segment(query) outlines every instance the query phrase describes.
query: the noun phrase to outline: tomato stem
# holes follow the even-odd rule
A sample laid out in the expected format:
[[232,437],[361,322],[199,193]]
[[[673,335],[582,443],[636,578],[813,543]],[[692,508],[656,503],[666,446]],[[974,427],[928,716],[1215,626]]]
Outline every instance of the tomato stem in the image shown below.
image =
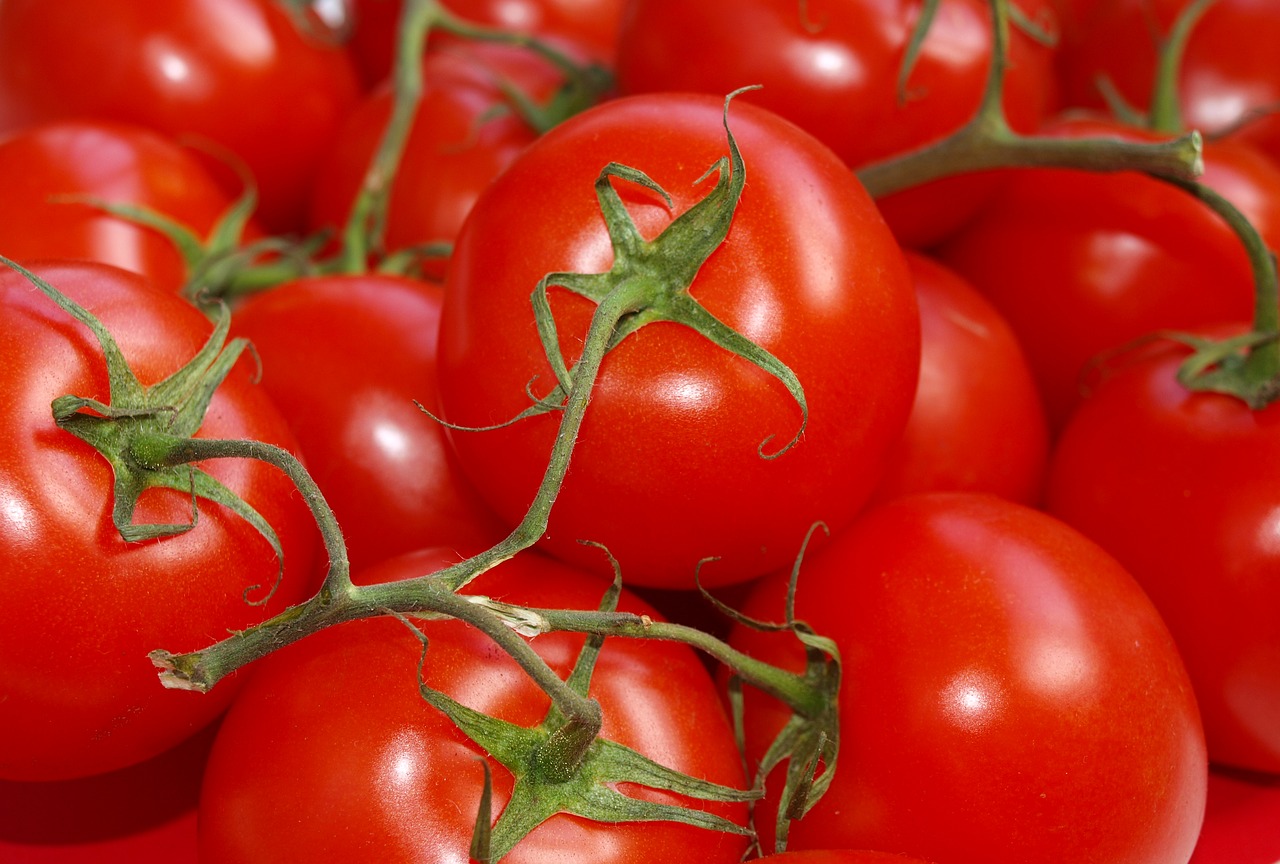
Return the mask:
[[1062,139],[1053,136],[1023,135],[1010,128],[1002,104],[1006,68],[1009,21],[1007,0],[991,0],[993,55],[979,109],[971,120],[951,135],[919,149],[863,167],[855,173],[876,199],[945,177],[984,170],[1019,167],[1054,167],[1098,172],[1141,171],[1156,176],[1185,181],[1195,180],[1203,171],[1201,135],[1193,131],[1169,141],[1149,143],[1103,138]]
[[1176,134],[1185,131],[1180,101],[1179,75],[1188,40],[1194,28],[1204,13],[1216,0],[1192,0],[1179,13],[1170,31],[1160,43],[1156,72],[1147,124],[1154,131]]

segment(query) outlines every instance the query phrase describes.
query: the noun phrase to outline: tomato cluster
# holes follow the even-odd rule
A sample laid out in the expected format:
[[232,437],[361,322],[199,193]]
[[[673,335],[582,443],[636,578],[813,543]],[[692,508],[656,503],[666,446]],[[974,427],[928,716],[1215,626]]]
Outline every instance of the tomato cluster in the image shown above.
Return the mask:
[[0,1],[0,546],[0,861],[617,862],[1267,864],[1280,856],[1280,492],[1280,309],[1272,249],[1280,249],[1280,68],[1243,48],[1280,29],[1280,7],[1254,0],[171,0]]

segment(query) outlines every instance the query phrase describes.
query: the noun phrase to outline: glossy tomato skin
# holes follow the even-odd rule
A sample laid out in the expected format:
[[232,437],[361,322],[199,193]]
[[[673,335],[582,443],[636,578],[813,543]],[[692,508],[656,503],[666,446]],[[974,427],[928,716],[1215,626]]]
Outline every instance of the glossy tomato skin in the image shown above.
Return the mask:
[[[400,622],[385,618],[347,624],[316,634],[263,660],[222,726],[207,770],[201,801],[201,860],[207,864],[325,860],[426,864],[465,861],[481,790],[483,753],[419,695],[416,676],[422,647]],[[742,788],[744,781],[731,730],[711,678],[692,651],[675,643],[606,640],[593,677],[590,694],[603,706],[604,735],[678,770]],[[598,824],[559,814],[533,831],[502,861],[514,864],[548,861],[589,864],[650,861],[738,862],[746,849],[744,838],[671,823]],[[475,630],[454,620],[424,624],[429,643],[424,670],[426,682],[473,707],[514,723],[532,727],[542,720],[549,702],[510,658]],[[514,602],[564,608],[596,608],[606,582],[530,552],[516,556],[463,590]],[[427,550],[394,559],[356,577],[359,584],[421,575],[458,559],[444,550]],[[532,641],[533,648],[562,676],[568,674],[583,640],[567,634],[543,634]],[[494,817],[503,809],[512,788],[509,772],[492,761]],[[652,609],[625,592],[619,608],[656,616]],[[741,823],[746,811],[736,804],[716,811]],[[282,808],[295,815],[280,820]]]
[[1222,769],[1215,769],[1210,771],[1205,822],[1191,864],[1266,864],[1280,859],[1280,786],[1280,775],[1262,775]]
[[[1280,8],[1267,0],[1217,0],[1206,8],[1188,38],[1178,77],[1178,94],[1184,125],[1212,134],[1235,128],[1231,136],[1241,138],[1280,162],[1280,120],[1273,108],[1280,99],[1280,73],[1268,49],[1280,39]],[[1158,39],[1166,35],[1187,3],[1183,0],[1111,0],[1084,4],[1082,35],[1062,55],[1062,79],[1065,92],[1072,104],[1101,108],[1105,106],[1096,82],[1104,74],[1129,103],[1143,108],[1150,104],[1156,68]]]
[[26,782],[0,781],[0,859],[7,864],[197,864],[197,804],[203,768],[213,741],[213,728],[207,728],[191,739],[143,763],[101,775],[57,782]]
[[[722,556],[701,573],[706,584],[729,584],[770,570],[792,559],[814,519],[846,524],[866,500],[909,411],[918,365],[918,313],[903,256],[869,198],[831,151],[772,113],[734,101],[728,117],[746,163],[746,184],[725,243],[706,262],[688,290],[706,309],[790,366],[804,388],[810,411],[807,429],[795,447],[774,460],[760,457],[760,447],[778,449],[798,431],[802,417],[797,403],[775,379],[684,326],[663,322],[646,325],[607,355],[543,544],[555,554],[597,569],[602,559],[580,540],[602,542],[616,557],[629,584],[690,588],[700,559]],[[450,264],[440,341],[441,404],[450,423],[483,426],[512,418],[528,405],[527,385],[553,380],[535,326],[528,295],[547,272],[604,272],[613,256],[593,186],[598,172],[612,160],[644,171],[669,191],[676,203],[670,212],[653,193],[619,181],[616,187],[644,236],[652,237],[710,190],[698,178],[727,151],[722,122],[723,98],[667,94],[616,99],[569,119],[534,143],[481,197],[463,229]],[[451,433],[461,464],[487,501],[512,525],[524,515],[544,471],[560,419],[555,413],[528,419],[496,431]],[[566,360],[576,361],[594,304],[554,288],[550,298]]]
[[271,230],[282,231],[301,227],[308,192],[328,142],[358,98],[359,86],[353,64],[344,50],[301,34],[279,4],[262,0],[183,0],[159,4],[140,0],[113,3],[108,16],[94,0],[69,0],[54,5],[35,0],[5,0],[0,17],[0,131],[59,118],[85,116],[137,123],[174,136],[190,136],[228,150],[251,170],[261,194],[260,216]]
[[[391,187],[384,245],[390,251],[428,243],[452,243],[470,208],[485,186],[537,136],[537,131],[515,113],[502,88],[504,83],[519,88],[537,102],[548,101],[564,82],[563,75],[547,61],[524,48],[482,43],[428,52],[422,63],[423,96]],[[393,92],[388,83],[369,95],[350,115],[334,141],[314,190],[309,216],[312,229],[342,230],[391,115]]]
[[[1138,174],[1091,174],[1071,171],[1039,170],[1016,172],[982,213],[936,251],[941,260],[968,278],[1007,318],[1028,354],[1054,430],[1058,431],[1084,390],[1089,365],[1097,356],[1163,329],[1183,329],[1249,317],[1253,301],[1253,282],[1241,241],[1204,204],[1172,186]],[[1200,180],[1234,203],[1249,218],[1271,247],[1280,243],[1280,174],[1257,150],[1228,142],[1211,142],[1205,146],[1205,170]],[[1105,119],[1062,119],[1046,127],[1045,134],[1069,136],[1104,135],[1136,140],[1156,140],[1153,135]]]
[[436,355],[442,292],[438,285],[387,275],[314,277],[293,281],[251,298],[236,310],[232,332],[250,339],[262,361],[261,385],[294,429],[311,474],[324,493],[341,526],[353,570],[428,544],[471,545],[496,541],[503,533],[496,517],[485,507],[457,467],[443,428],[414,403],[437,410]]
[[[1106,552],[1063,523],[1039,511],[985,494],[939,493],[901,498],[867,514],[804,561],[799,578],[796,616],[838,643],[843,661],[839,765],[830,790],[806,817],[792,824],[788,848],[876,848],[952,864],[1074,862],[1162,864],[1188,861],[1204,812],[1207,767],[1203,734],[1189,680],[1167,629],[1139,586]],[[754,758],[782,721],[773,702],[759,696],[747,702],[748,754]],[[736,629],[731,643],[777,662],[800,659],[793,638]],[[743,610],[757,618],[780,620],[787,574],[761,581]],[[756,823],[770,849],[774,807],[763,807]]]
[[[248,460],[222,460],[204,467],[254,507],[276,529],[284,549],[287,574],[266,606],[248,606],[245,595],[260,602],[277,577],[278,561],[268,542],[249,524],[218,506],[201,502],[197,527],[185,534],[155,542],[126,544],[111,523],[111,468],[88,444],[54,426],[49,402],[65,393],[107,400],[107,381],[99,347],[89,331],[7,267],[0,275],[4,323],[0,335],[5,383],[0,389],[0,433],[8,444],[0,458],[0,544],[7,550],[0,567],[0,709],[0,777],[13,780],[51,780],[87,776],[139,762],[176,744],[210,722],[229,703],[237,682],[205,696],[163,689],[147,653],[160,647],[175,652],[197,650],[304,597],[314,588],[315,529],[300,497],[278,469]],[[38,266],[40,275],[102,319],[143,382],[151,385],[177,369],[199,350],[212,327],[204,316],[178,297],[150,286],[134,274],[105,265],[70,263]],[[205,437],[250,438],[297,449],[291,433],[263,391],[252,384],[248,362],[235,369],[214,398],[200,433]],[[191,502],[188,494],[152,489],[140,502],[134,522],[190,522]]]
[[1274,529],[1277,496],[1272,479],[1280,469],[1280,405],[1254,412],[1230,396],[1188,393],[1173,377],[1186,350],[1167,345],[1115,369],[1072,417],[1052,455],[1046,497],[1046,507],[1106,547],[1130,569],[1159,608],[1179,644],[1195,686],[1204,720],[1210,756],[1215,762],[1280,774],[1280,733],[1274,721],[1280,708],[1280,636],[1272,613],[1280,602]]
[[[720,0],[692,3],[679,0],[639,0],[629,5],[622,25],[617,66],[620,92],[692,91],[720,94],[755,83],[763,88],[743,98],[776,111],[815,135],[855,168],[921,147],[954,131],[970,119],[978,108],[992,50],[988,5],[978,0],[947,0],[941,4],[922,47],[904,99],[899,97],[897,75],[922,4],[913,0],[811,0],[805,4],[775,0]],[[918,247],[930,246],[968,219],[992,189],[992,176],[957,177],[932,186],[891,196],[885,202],[887,219],[902,243]],[[1014,30],[1004,102],[1011,123],[1020,130],[1034,129],[1056,104],[1052,51]],[[1022,5],[1031,15],[1052,14],[1042,1]]]
[[[174,244],[159,232],[111,215],[88,204],[56,199],[75,196],[146,208],[177,221],[203,239],[232,205],[231,199],[193,153],[172,140],[141,126],[103,121],[67,120],[39,124],[14,132],[0,140],[0,185],[6,192],[0,200],[0,251],[12,260],[65,259],[81,258],[114,265],[143,274],[155,285],[175,292],[186,282],[186,265]],[[246,237],[260,233],[251,225]]]
[[994,306],[963,278],[931,257],[909,251],[907,257],[919,301],[922,338],[921,369],[912,412],[902,438],[893,451],[873,501],[880,502],[906,494],[933,491],[989,492],[1025,504],[1037,504],[1049,450],[1048,423],[1025,353],[1012,330]]

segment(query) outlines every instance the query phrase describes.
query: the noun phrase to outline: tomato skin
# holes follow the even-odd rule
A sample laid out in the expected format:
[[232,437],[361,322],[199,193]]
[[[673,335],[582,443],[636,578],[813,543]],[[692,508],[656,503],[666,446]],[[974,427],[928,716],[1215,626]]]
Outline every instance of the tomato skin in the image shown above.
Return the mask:
[[892,853],[850,850],[806,850],[804,851],[792,851],[765,856],[757,860],[766,864],[925,864],[921,859]]
[[39,0],[5,0],[0,15],[0,131],[55,119],[86,116],[137,123],[174,136],[192,136],[229,150],[249,168],[259,185],[262,221],[275,232],[301,227],[309,189],[327,143],[358,98],[359,87],[353,64],[344,51],[303,36],[278,4],[264,0],[179,0],[158,4],[144,0],[113,2],[108,16],[94,0],[67,0],[53,5]]
[[[201,801],[201,860],[206,863],[375,860],[383,864],[465,861],[482,783],[481,753],[446,717],[421,699],[415,680],[422,647],[399,621],[386,618],[346,624],[318,633],[263,660],[222,725],[207,769]],[[691,650],[678,644],[613,639],[605,641],[590,690],[603,707],[604,734],[678,770],[743,788],[742,771],[729,724],[710,676]],[[532,831],[503,861],[515,864],[553,860],[567,864],[660,861],[738,862],[745,851],[745,838],[669,823],[598,824],[559,814]],[[542,720],[549,702],[512,660],[477,631],[456,621],[439,621],[421,627],[430,640],[424,671],[427,683],[476,708],[513,723],[532,726]],[[464,589],[514,602],[565,608],[596,608],[607,583],[529,551],[509,560]],[[445,550],[426,550],[394,559],[356,577],[360,584],[419,575],[458,560]],[[545,633],[530,644],[561,676],[568,675],[583,637]],[[512,785],[508,771],[493,761],[493,815],[504,808]],[[620,608],[656,616],[652,609],[624,592]],[[736,805],[715,810],[743,824],[746,808]],[[283,807],[295,815],[280,820]]]
[[[0,695],[0,779],[51,780],[91,775],[139,762],[176,744],[215,718],[231,699],[236,681],[205,696],[163,689],[147,653],[160,647],[175,652],[199,649],[298,600],[312,590],[317,537],[309,513],[288,479],[273,467],[245,460],[221,460],[203,467],[257,509],[279,533],[288,573],[266,606],[247,606],[244,593],[253,586],[271,586],[277,578],[277,556],[251,525],[214,504],[200,503],[198,527],[178,537],[127,545],[111,523],[111,466],[87,444],[54,426],[49,402],[65,393],[107,400],[105,367],[93,335],[7,267],[0,275],[0,370],[0,434],[8,444],[0,456],[0,543],[7,551],[0,564]],[[144,384],[154,383],[186,362],[203,344],[212,326],[202,314],[176,296],[150,286],[134,274],[105,265],[70,263],[38,265],[37,272],[104,321]],[[252,385],[248,362],[234,370],[215,396],[200,434],[205,437],[252,438],[296,449],[291,433],[263,392]],[[135,522],[190,522],[191,497],[169,490],[151,490],[140,501]]]
[[261,384],[293,428],[312,474],[341,525],[352,567],[356,570],[427,543],[472,545],[498,541],[504,532],[457,468],[443,428],[414,405],[416,401],[436,411],[436,352],[442,292],[438,285],[386,275],[369,275],[302,278],[253,297],[236,310],[232,333],[250,338],[263,363]]
[[1205,823],[1190,864],[1243,864],[1247,862],[1273,862],[1280,854],[1280,780],[1280,776],[1251,774],[1244,772],[1216,769],[1210,771]]
[[1280,600],[1280,586],[1272,576],[1278,565],[1273,533],[1277,498],[1272,479],[1280,469],[1280,405],[1253,412],[1233,397],[1190,393],[1175,380],[1176,367],[1186,355],[1185,349],[1166,345],[1117,366],[1072,416],[1051,458],[1045,506],[1107,548],[1132,571],[1159,608],[1179,644],[1196,690],[1205,724],[1210,756],[1217,763],[1280,774],[1280,734],[1274,721],[1280,706],[1280,635],[1272,615]]
[[[788,848],[877,848],[954,864],[1072,862],[1167,864],[1189,859],[1203,815],[1207,770],[1203,734],[1190,684],[1168,631],[1148,599],[1116,561],[1073,529],[1043,513],[990,495],[939,493],[902,498],[868,513],[805,560],[798,579],[797,617],[837,642],[844,662],[841,696],[841,744],[837,773],[825,798],[791,828]],[[731,643],[776,663],[803,662],[793,638],[736,628]],[[748,755],[754,759],[783,720],[772,701],[748,691]],[[758,618],[780,620],[787,573],[758,582],[743,611]],[[770,849],[774,803],[757,811],[757,826]]]
[[[979,107],[992,48],[988,6],[981,0],[943,0],[909,82],[907,99],[899,99],[896,77],[921,5],[913,0],[812,0],[800,4],[775,0],[637,0],[629,5],[621,29],[617,67],[620,93],[691,91],[720,94],[755,83],[763,88],[742,98],[775,111],[825,142],[852,168],[911,151],[953,132],[970,119]],[[939,241],[971,216],[991,192],[993,176],[976,174],[890,196],[884,201],[888,221],[903,244],[923,248]],[[1004,103],[1011,124],[1019,130],[1034,130],[1056,104],[1052,51],[1013,31]],[[1051,14],[1043,2],[1022,4],[1030,15]]]
[[[388,251],[434,242],[451,243],[478,195],[538,134],[514,112],[499,82],[506,81],[539,102],[546,101],[565,81],[551,64],[526,49],[497,44],[477,44],[428,52],[422,63],[424,93],[391,188],[384,243]],[[393,93],[388,83],[374,91],[351,113],[333,143],[314,190],[309,217],[312,229],[342,229],[391,114]]]
[[[1183,329],[1249,317],[1255,295],[1249,263],[1239,240],[1207,206],[1177,188],[1138,174],[1097,174],[1053,170],[1017,171],[983,212],[935,251],[941,260],[969,279],[1007,318],[1028,354],[1054,430],[1059,430],[1082,394],[1087,365],[1101,354],[1163,329]],[[1205,171],[1200,180],[1237,205],[1272,247],[1280,243],[1280,174],[1257,150],[1229,142],[1208,142],[1205,147]],[[1133,140],[1157,140],[1155,135],[1103,119],[1061,119],[1045,128],[1046,134],[1069,136],[1108,135]]]
[[212,727],[174,748],[140,764],[106,774],[57,782],[25,783],[0,780],[0,859],[7,864],[197,864],[197,802],[204,764],[213,741]]
[[[659,321],[642,328],[607,355],[542,547],[582,566],[601,569],[601,556],[579,540],[601,542],[616,556],[629,585],[690,588],[700,559],[723,556],[701,573],[706,585],[741,581],[791,561],[815,518],[846,524],[867,499],[882,467],[883,455],[904,426],[919,365],[918,313],[902,254],[866,194],[837,159],[816,141],[770,112],[735,102],[729,116],[749,177],[726,241],[705,263],[689,291],[710,312],[791,367],[804,387],[811,415],[798,445],[774,460],[760,457],[760,447],[779,449],[799,430],[802,412],[780,382],[684,326]],[[441,402],[447,421],[477,427],[512,418],[527,405],[526,385],[554,380],[535,328],[528,294],[549,272],[604,272],[613,255],[593,187],[597,174],[611,160],[645,171],[675,198],[670,213],[652,193],[619,182],[616,187],[645,237],[652,237],[710,189],[694,183],[724,153],[723,99],[691,94],[663,94],[614,100],[570,118],[534,143],[481,197],[464,227],[450,264],[440,342]],[[557,414],[534,417],[495,431],[450,433],[462,466],[494,510],[512,525],[525,514],[547,464],[560,419]],[[594,304],[554,288],[549,292],[566,360],[575,361]]]
[[922,347],[920,378],[912,413],[873,499],[874,503],[917,492],[938,491],[988,492],[1025,504],[1037,504],[1049,450],[1047,419],[1024,352],[1008,323],[974,287],[949,268],[919,253],[909,252],[906,257],[914,279],[921,313]]
[[[50,200],[60,196],[80,196],[144,207],[171,218],[205,238],[233,202],[193,154],[171,140],[143,127],[102,121],[69,120],[33,125],[0,139],[0,185],[6,192],[0,200],[0,251],[13,260],[66,259],[81,258],[114,265],[140,273],[157,286],[176,292],[186,282],[186,265],[174,244],[160,233],[105,213],[87,204]],[[252,223],[245,236],[251,238],[261,233]]]

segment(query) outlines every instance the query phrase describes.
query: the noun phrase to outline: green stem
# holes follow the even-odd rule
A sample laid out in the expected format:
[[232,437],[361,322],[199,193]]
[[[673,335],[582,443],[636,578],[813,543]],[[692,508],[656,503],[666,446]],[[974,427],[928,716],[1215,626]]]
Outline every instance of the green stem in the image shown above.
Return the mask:
[[1179,76],[1187,44],[1194,28],[1204,13],[1217,0],[1193,0],[1179,14],[1169,33],[1160,46],[1157,68],[1148,120],[1149,127],[1155,131],[1177,134],[1185,130],[1180,101]]
[[873,197],[878,198],[953,175],[1002,168],[1064,168],[1099,172],[1138,171],[1178,180],[1192,181],[1203,172],[1201,135],[1194,131],[1171,141],[1155,143],[1128,142],[1110,138],[1061,139],[1053,136],[1023,135],[1010,128],[1002,106],[1006,66],[1009,21],[1007,0],[991,0],[993,55],[979,109],[968,123],[951,135],[923,148],[861,168],[856,173]]

